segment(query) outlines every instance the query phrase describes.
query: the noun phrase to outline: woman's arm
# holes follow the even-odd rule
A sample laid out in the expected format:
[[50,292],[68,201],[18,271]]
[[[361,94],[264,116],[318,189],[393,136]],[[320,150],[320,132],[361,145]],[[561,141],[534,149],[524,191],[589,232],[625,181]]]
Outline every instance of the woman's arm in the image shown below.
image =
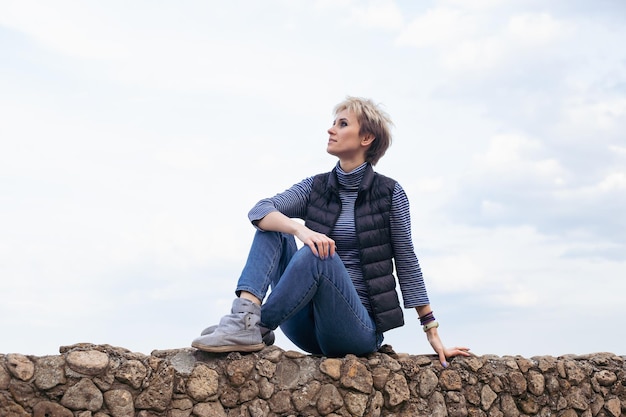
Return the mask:
[[[447,367],[447,363],[446,358],[454,357],[458,355],[465,356],[470,356],[469,349],[470,348],[457,346],[452,348],[446,348],[443,344],[438,333],[438,325],[430,327],[426,331],[426,336],[431,346],[438,356],[442,366]],[[416,309],[417,313],[420,318],[425,316],[432,312],[430,305],[426,305],[422,306],[417,306]]]
[[308,178],[271,198],[261,200],[250,210],[249,217],[253,224],[262,231],[271,231],[285,233],[293,235],[310,248],[314,255],[324,259],[335,254],[336,249],[334,240],[325,235],[313,231],[294,219],[295,218],[303,219],[305,217],[309,194],[313,178]]
[[405,303],[414,306],[418,304],[415,308],[419,317],[423,318],[432,324],[426,328],[426,336],[431,346],[438,356],[442,366],[447,367],[446,359],[457,355],[470,356],[469,349],[465,347],[445,348],[438,334],[438,324],[434,327],[434,317],[430,318],[425,317],[432,311],[424,283],[420,266],[414,250],[411,234],[411,224],[408,198],[398,183],[394,192],[391,217],[392,241],[394,249],[394,259],[399,282]]

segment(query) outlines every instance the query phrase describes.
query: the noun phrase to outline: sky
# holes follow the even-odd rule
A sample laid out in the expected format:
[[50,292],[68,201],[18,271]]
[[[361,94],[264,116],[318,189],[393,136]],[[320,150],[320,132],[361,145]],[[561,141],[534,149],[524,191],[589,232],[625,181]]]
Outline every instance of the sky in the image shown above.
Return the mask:
[[[147,354],[153,350],[187,348],[200,331],[228,312],[254,231],[246,214],[259,199],[271,196],[312,175],[332,169],[337,161],[325,152],[333,107],[347,96],[368,97],[381,105],[394,121],[392,147],[374,169],[398,181],[410,199],[413,239],[444,345],[468,347],[477,355],[553,356],[607,352],[626,355],[624,295],[626,291],[626,25],[626,4],[621,0],[376,0],[156,1],[0,0],[0,353],[58,355],[59,347],[79,343],[108,344]],[[432,354],[414,310],[405,310],[406,326],[386,332],[384,341],[400,353]],[[298,350],[278,331],[276,345]]]

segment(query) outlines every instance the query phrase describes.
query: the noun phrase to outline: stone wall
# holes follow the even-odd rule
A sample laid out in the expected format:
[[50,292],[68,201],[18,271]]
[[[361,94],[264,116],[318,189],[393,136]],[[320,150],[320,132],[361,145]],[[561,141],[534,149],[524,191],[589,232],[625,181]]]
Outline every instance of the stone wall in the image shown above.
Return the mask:
[[0,355],[0,417],[144,417],[159,416],[176,417],[357,416],[447,416],[451,417],[584,416],[622,416],[626,407],[626,369],[624,358],[610,353],[558,357],[480,356],[453,359],[447,368],[443,369],[433,355],[396,355],[389,346],[367,357],[328,358],[305,355],[273,346],[257,353],[212,355],[190,349],[155,351],[150,356],[107,345],[79,344],[60,348],[60,355],[39,357],[16,354]]

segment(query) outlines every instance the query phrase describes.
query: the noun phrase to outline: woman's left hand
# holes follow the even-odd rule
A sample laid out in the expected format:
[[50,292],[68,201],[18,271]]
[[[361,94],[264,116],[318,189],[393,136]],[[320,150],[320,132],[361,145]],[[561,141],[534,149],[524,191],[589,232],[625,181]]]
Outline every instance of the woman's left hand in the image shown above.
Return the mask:
[[426,333],[427,338],[433,349],[437,354],[441,363],[444,368],[448,366],[446,359],[456,356],[471,356],[470,349],[466,347],[460,347],[446,348],[441,341],[436,328],[430,328]]

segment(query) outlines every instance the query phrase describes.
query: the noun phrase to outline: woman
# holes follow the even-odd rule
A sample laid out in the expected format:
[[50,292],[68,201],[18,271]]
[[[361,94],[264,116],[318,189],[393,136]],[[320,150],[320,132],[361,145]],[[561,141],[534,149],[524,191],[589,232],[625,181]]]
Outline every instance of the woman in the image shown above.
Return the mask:
[[[328,356],[342,356],[349,353],[361,355],[376,351],[382,344],[384,332],[404,324],[393,272],[395,266],[405,308],[415,308],[429,342],[443,365],[447,366],[446,357],[470,354],[465,347],[445,348],[440,339],[412,242],[408,199],[401,186],[393,180],[374,172],[372,168],[385,153],[391,142],[389,116],[369,99],[350,97],[335,107],[335,119],[328,133],[327,152],[339,159],[333,171],[307,178],[277,196],[259,201],[249,212],[249,218],[257,229],[246,264],[239,279],[231,313],[223,317],[218,325],[206,329],[192,343],[193,347],[207,352],[256,351],[273,342],[273,330],[279,326],[286,336],[297,346],[306,352]],[[298,251],[295,238],[305,244]]]

